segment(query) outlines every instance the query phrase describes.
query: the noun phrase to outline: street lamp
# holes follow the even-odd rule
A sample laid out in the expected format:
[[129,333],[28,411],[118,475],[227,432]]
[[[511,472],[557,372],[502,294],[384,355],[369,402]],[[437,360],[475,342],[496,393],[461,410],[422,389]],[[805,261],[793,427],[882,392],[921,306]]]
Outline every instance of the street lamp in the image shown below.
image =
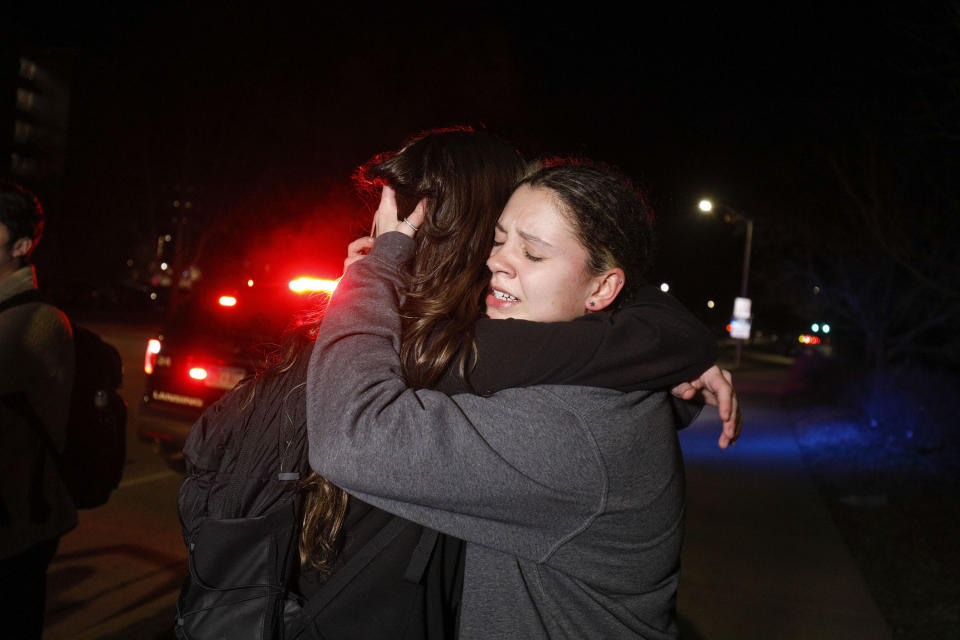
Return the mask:
[[[716,205],[709,199],[701,199],[697,207],[705,214],[711,214],[715,208],[722,208],[724,212],[724,222],[735,223],[743,222],[746,226],[746,231],[740,292],[740,297],[746,299],[747,293],[754,221],[750,218],[738,212],[723,204]],[[739,366],[742,346],[742,338],[736,338],[736,355],[735,366]]]

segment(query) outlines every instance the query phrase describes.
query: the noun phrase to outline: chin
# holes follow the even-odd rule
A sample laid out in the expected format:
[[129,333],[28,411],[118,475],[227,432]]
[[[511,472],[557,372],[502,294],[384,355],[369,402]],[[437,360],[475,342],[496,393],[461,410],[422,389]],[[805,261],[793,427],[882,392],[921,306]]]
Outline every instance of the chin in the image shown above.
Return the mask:
[[502,311],[495,309],[487,309],[487,316],[492,319],[512,319],[516,317],[516,315],[512,313],[506,313]]

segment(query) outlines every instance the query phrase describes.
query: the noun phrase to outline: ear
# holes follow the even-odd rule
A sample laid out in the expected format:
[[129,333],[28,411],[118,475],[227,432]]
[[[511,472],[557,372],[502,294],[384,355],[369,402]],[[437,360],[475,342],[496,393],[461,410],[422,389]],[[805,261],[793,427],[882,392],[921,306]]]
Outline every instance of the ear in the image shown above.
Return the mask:
[[618,267],[609,270],[598,276],[594,279],[595,286],[593,291],[587,299],[585,305],[586,311],[599,311],[611,305],[614,301],[622,289],[624,284],[625,278],[624,271]]
[[33,240],[28,237],[21,237],[12,243],[12,248],[11,255],[16,258],[23,258],[28,255],[33,245]]

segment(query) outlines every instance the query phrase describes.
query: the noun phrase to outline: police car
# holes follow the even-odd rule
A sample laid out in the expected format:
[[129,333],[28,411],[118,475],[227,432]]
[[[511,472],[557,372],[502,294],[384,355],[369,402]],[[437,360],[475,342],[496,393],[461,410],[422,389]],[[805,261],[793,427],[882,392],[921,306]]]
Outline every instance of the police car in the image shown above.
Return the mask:
[[144,355],[145,389],[138,411],[137,433],[141,439],[155,444],[155,449],[178,469],[182,464],[182,449],[188,432],[201,413],[242,380],[264,366],[268,356],[280,343],[284,331],[299,314],[321,304],[336,286],[336,281],[301,275],[269,279],[251,278],[227,285],[202,286],[191,292],[169,315],[161,331],[147,342]]

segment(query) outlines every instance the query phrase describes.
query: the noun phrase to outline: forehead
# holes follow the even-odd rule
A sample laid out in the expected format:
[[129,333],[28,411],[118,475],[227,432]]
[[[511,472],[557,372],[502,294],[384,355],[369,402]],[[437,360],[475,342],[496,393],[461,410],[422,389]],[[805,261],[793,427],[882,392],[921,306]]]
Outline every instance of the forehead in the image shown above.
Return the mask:
[[544,226],[561,226],[568,231],[573,231],[555,195],[551,190],[545,188],[522,185],[515,190],[507,204],[500,218],[501,223],[520,224]]

